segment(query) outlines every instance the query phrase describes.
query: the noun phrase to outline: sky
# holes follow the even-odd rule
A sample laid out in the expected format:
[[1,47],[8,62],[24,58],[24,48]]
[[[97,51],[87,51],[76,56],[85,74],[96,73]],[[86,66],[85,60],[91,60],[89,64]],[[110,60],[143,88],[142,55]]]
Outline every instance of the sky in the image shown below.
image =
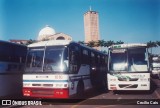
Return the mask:
[[155,41],[160,40],[160,0],[0,0],[0,40],[19,39],[33,39],[33,40],[37,39],[38,34],[41,29],[48,25],[55,29],[56,32],[62,32],[71,36],[72,36],[73,40],[78,41],[84,41],[84,21],[83,16],[88,10],[91,5],[93,11],[97,11],[99,15],[99,21],[100,39],[104,39],[106,41],[110,40],[117,41],[121,40],[126,43],[145,43],[149,41]]

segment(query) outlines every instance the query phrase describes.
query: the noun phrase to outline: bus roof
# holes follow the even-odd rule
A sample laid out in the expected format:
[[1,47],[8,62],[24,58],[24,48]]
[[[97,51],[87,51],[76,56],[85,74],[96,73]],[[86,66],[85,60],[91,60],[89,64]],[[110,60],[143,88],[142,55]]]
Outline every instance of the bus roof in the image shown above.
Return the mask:
[[28,47],[33,47],[46,46],[50,46],[55,45],[53,46],[60,45],[67,45],[72,41],[68,40],[51,40],[47,41],[44,41],[38,42],[28,45]]
[[48,41],[42,41],[31,44],[30,44],[27,46],[31,48],[32,47],[37,47],[50,46],[54,46],[65,45],[69,45],[70,43],[74,43],[86,48],[96,52],[98,52],[102,54],[107,55],[105,54],[100,51],[85,45],[78,43],[74,41],[68,40],[50,40]]
[[0,43],[3,43],[13,45],[26,47],[26,45],[15,43],[7,41],[1,40],[0,39]]
[[135,43],[131,43],[129,44],[125,44],[113,45],[108,48],[127,48],[140,47],[147,47],[147,44]]

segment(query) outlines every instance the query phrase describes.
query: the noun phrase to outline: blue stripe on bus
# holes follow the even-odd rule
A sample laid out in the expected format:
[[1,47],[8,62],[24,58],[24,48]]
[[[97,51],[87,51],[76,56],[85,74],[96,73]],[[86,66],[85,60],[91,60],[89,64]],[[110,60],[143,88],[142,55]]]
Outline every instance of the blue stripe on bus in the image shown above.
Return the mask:
[[23,82],[68,82],[68,80],[23,80]]

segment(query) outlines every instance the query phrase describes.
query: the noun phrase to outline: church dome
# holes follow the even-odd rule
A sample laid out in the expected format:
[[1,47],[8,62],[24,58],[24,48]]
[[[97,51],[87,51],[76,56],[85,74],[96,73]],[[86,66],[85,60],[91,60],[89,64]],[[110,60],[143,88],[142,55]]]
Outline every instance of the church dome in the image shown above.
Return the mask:
[[54,29],[47,25],[47,26],[40,30],[38,37],[38,40],[41,40],[46,39],[50,36],[52,36],[57,33],[55,31]]

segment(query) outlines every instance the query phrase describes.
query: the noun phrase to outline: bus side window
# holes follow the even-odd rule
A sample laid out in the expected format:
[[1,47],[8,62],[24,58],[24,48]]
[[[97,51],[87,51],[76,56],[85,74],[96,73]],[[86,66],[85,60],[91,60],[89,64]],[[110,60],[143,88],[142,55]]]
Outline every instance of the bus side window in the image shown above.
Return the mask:
[[87,49],[83,49],[81,50],[82,52],[81,51],[82,57],[82,64],[89,64],[90,60],[89,55],[89,51]]
[[69,73],[74,73],[72,74],[78,73],[79,63],[79,47],[77,46],[71,45],[69,51],[70,49],[69,54],[69,59],[70,57],[69,62],[70,62],[69,69],[70,70]]
[[77,56],[75,51],[72,51],[71,54],[71,62],[72,64],[76,64],[77,60],[76,59],[77,57],[75,56]]
[[95,54],[92,52],[91,53],[91,64],[94,65],[96,64]]

